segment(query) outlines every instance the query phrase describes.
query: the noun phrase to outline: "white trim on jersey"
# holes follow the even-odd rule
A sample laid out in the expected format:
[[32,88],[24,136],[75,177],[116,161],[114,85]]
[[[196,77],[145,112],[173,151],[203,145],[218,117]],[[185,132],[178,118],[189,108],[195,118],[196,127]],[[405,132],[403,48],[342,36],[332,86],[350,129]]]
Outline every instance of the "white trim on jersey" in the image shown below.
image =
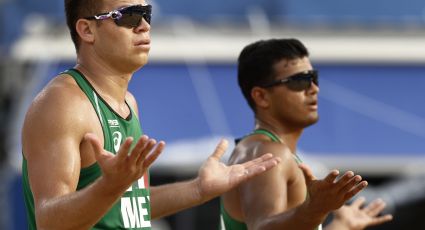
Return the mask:
[[104,123],[103,125],[103,119],[101,114],[99,105],[98,100],[98,98],[96,92],[93,91],[94,99],[96,104],[96,108],[99,118],[103,127]]

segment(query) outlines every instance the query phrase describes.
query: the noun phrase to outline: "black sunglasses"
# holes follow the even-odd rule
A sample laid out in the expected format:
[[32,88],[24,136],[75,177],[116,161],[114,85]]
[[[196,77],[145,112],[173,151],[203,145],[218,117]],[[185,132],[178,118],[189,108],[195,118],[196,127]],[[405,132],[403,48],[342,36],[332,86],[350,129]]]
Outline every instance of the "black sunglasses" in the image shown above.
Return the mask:
[[284,84],[290,89],[294,91],[302,91],[310,88],[312,83],[313,83],[317,86],[319,85],[318,80],[318,71],[316,70],[309,70],[309,71],[297,73],[289,77],[272,82],[273,83],[266,84],[261,87],[266,88],[267,88],[282,84]]
[[105,20],[110,18],[114,20],[117,25],[128,28],[133,28],[138,27],[141,23],[143,18],[149,25],[151,21],[152,9],[152,5],[133,5],[124,7],[105,13],[98,14],[93,16],[87,17],[84,19],[91,20]]

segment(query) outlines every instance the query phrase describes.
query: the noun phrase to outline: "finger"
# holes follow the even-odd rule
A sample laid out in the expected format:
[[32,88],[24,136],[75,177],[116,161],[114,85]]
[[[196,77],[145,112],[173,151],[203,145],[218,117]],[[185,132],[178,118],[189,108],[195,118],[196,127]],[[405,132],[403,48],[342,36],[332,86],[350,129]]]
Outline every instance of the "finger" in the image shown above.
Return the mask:
[[384,215],[379,217],[375,217],[369,224],[369,226],[372,226],[379,225],[392,220],[393,218],[394,217],[390,214],[386,214],[388,215]]
[[306,180],[306,182],[310,182],[314,180],[316,180],[316,178],[313,174],[312,170],[309,167],[309,166],[303,163],[302,163],[298,165],[300,166],[299,167],[302,171]]
[[367,187],[368,183],[367,181],[363,181],[359,183],[356,186],[346,193],[345,198],[345,200],[349,200],[350,199],[361,191],[366,187]]
[[352,171],[348,171],[344,173],[341,177],[336,179],[335,182],[338,188],[341,189],[347,185],[351,180],[353,178],[354,174]]
[[132,161],[136,161],[139,156],[148,143],[149,137],[145,135],[142,135],[139,139],[136,144],[132,150],[130,154],[130,160]]
[[133,143],[133,138],[131,137],[127,137],[124,142],[120,147],[117,154],[116,154],[119,161],[124,161],[128,156],[129,151],[131,147],[132,141]]
[[165,147],[165,143],[164,141],[160,141],[155,147],[151,153],[147,157],[143,162],[143,166],[146,168],[149,168],[151,164],[155,161],[162,152]]
[[140,164],[145,161],[146,158],[149,153],[151,153],[151,152],[157,143],[156,140],[152,139],[150,139],[146,144],[142,150],[140,151],[143,153],[139,154],[138,153],[138,158],[136,160],[136,164]]
[[345,185],[341,183],[342,187],[340,188],[340,192],[343,193],[345,193],[349,191],[355,187],[359,182],[361,182],[362,179],[360,175],[355,175],[357,176],[352,177]]
[[210,157],[211,157],[219,161],[220,159],[227,149],[228,145],[228,141],[224,139],[222,139],[217,146],[214,152],[213,153]]
[[370,216],[377,216],[385,208],[386,204],[382,199],[376,199],[364,208],[364,211]]
[[251,160],[242,164],[245,168],[248,168],[254,165],[256,165],[260,163],[268,160],[274,157],[273,156],[271,153],[266,153],[268,154],[265,154],[260,157],[256,158],[253,160]]
[[356,208],[360,209],[360,208],[364,203],[366,201],[365,197],[360,197],[358,198],[352,202],[351,206],[355,207]]
[[249,177],[257,175],[270,169],[276,166],[282,160],[278,157],[272,157],[274,158],[267,159],[261,162],[259,162],[256,164],[254,164],[249,167],[245,167],[245,175],[247,175]]
[[339,171],[335,169],[333,170],[323,179],[329,183],[334,183],[335,179],[338,177],[339,173]]
[[236,170],[234,171],[239,171],[238,172],[235,177],[232,177],[232,184],[240,184],[240,183],[256,176],[269,170],[278,164],[278,162],[281,160],[271,159],[256,165],[251,166],[247,169],[242,169],[245,168],[241,165],[233,165],[230,167],[239,167],[240,170]]

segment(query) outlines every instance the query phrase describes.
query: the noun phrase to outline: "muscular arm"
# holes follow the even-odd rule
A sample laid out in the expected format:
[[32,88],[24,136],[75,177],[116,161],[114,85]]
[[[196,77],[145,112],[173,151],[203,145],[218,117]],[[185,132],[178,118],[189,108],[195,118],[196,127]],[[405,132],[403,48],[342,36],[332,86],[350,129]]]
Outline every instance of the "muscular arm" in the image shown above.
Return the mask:
[[[34,196],[36,221],[39,229],[83,229],[92,226],[110,207],[119,195],[119,191],[113,191],[105,192],[104,187],[108,188],[101,179],[83,190],[76,192],[80,168],[80,146],[86,130],[84,117],[86,113],[78,107],[85,104],[74,93],[72,89],[64,89],[54,84],[38,96],[27,114],[23,129],[23,151],[27,160],[30,185]],[[67,98],[74,98],[77,100],[67,100]],[[82,103],[77,106],[78,102]]]
[[[267,172],[241,185],[239,189],[241,206],[245,221],[249,229],[313,229],[319,225],[327,215],[324,214],[317,214],[313,215],[306,205],[298,205],[305,199],[306,189],[302,185],[304,181],[296,164],[291,153],[286,149],[276,149],[277,145],[282,146],[281,144],[273,143],[269,143],[264,146],[253,150],[260,154],[265,151],[268,152],[273,152],[282,158],[281,164]],[[298,191],[295,197],[292,191],[292,197],[289,197],[289,189],[295,190],[289,186],[295,187]],[[296,180],[302,180],[297,182]]]
[[[126,159],[132,140],[126,140],[116,157],[102,150],[102,146],[96,135],[86,135],[87,132],[95,132],[92,123],[96,124],[96,119],[91,119],[94,111],[79,90],[68,83],[55,83],[51,85],[37,97],[27,114],[23,129],[23,151],[28,164],[29,181],[33,194],[35,206],[35,214],[38,229],[87,229],[93,226],[110,208],[136,178],[141,176],[143,172],[134,173],[135,167],[125,171],[113,170],[120,166],[128,166],[123,163]],[[81,158],[82,154],[94,154],[102,169],[103,174],[100,178],[82,190],[76,191],[81,167]],[[138,150],[142,152],[139,156],[146,153],[136,146],[129,157],[137,159],[138,154],[132,154]],[[152,143],[147,144],[147,138],[143,138],[143,147],[146,143],[148,149],[152,149]]]

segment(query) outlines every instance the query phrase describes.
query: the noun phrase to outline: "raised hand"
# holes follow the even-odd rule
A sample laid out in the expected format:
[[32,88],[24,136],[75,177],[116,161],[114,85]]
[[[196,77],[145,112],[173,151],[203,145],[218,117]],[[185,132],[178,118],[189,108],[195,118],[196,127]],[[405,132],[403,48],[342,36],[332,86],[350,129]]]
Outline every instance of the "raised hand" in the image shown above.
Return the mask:
[[338,180],[339,171],[335,170],[331,171],[325,178],[321,180],[317,180],[308,166],[304,164],[300,164],[299,166],[302,170],[304,174],[306,182],[308,192],[309,196],[307,201],[313,210],[323,213],[327,213],[331,211],[335,210],[341,207],[347,201],[367,186],[367,182],[362,180],[361,175],[354,175],[353,171],[348,171],[341,176]]
[[280,162],[280,158],[275,157],[271,154],[265,154],[260,157],[242,164],[237,164],[228,166],[219,161],[227,148],[228,144],[226,140],[222,140],[217,146],[214,152],[204,163],[201,167],[198,174],[198,183],[200,194],[204,201],[219,195],[235,187],[241,183],[253,177],[270,169],[275,166]]
[[363,206],[365,198],[361,197],[357,199],[351,204],[343,206],[339,209],[334,212],[335,217],[333,221],[340,224],[337,229],[361,230],[367,227],[381,224],[392,220],[392,215],[388,214],[387,215],[379,216],[379,215],[385,207],[386,203],[381,199],[377,199],[365,206]]
[[133,141],[132,137],[127,138],[121,146],[116,155],[103,149],[99,139],[96,135],[89,133],[84,137],[91,145],[95,154],[95,157],[102,171],[102,177],[110,183],[110,186],[114,186],[118,189],[123,190],[127,189],[133,182],[142,177],[151,164],[155,161],[164,148],[165,143],[161,141],[157,144],[156,140],[151,139],[144,135],[138,140],[133,149],[131,149]]

